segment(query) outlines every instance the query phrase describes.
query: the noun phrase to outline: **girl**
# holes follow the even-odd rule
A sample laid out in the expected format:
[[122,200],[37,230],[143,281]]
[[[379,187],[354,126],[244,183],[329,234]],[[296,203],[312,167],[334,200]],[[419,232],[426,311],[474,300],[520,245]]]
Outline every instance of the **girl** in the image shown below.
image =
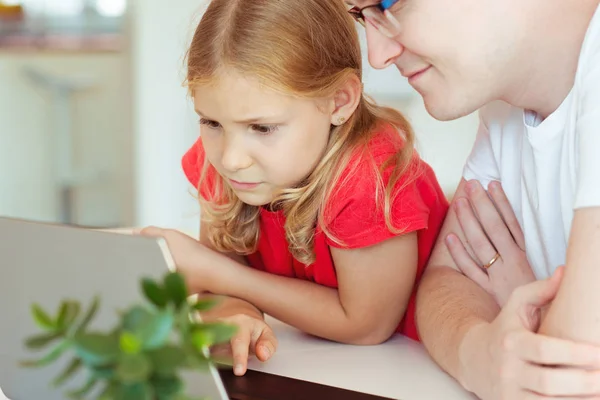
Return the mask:
[[202,214],[200,243],[176,232],[150,228],[145,233],[166,238],[176,263],[194,292],[207,292],[245,300],[259,309],[307,333],[339,342],[365,345],[381,343],[397,331],[418,340],[414,317],[414,291],[449,206],[431,168],[414,153],[411,127],[399,112],[374,105],[363,94],[361,80],[361,54],[355,25],[341,1],[305,0],[212,0],[198,27],[189,50],[187,81],[200,121],[200,137],[183,158],[183,171],[198,191]]

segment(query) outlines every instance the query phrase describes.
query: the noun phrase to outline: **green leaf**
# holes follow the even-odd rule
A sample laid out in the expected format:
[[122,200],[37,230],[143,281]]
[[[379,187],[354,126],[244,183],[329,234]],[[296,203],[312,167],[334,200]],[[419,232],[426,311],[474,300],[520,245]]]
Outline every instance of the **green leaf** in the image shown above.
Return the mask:
[[122,385],[118,387],[115,391],[114,400],[153,400],[153,392],[149,384],[145,383],[138,383],[133,385]]
[[177,320],[176,322],[183,334],[184,334],[190,331],[192,323],[190,316],[191,311],[189,305],[184,304],[180,309],[176,311],[176,316]]
[[169,377],[159,378],[153,379],[151,383],[153,387],[158,400],[171,400],[174,396],[179,394],[184,389],[184,385],[181,379],[175,376]]
[[142,347],[142,343],[133,333],[127,332],[123,332],[120,336],[120,347],[123,352],[127,354],[137,354],[141,351]]
[[154,349],[163,345],[167,340],[172,332],[174,323],[174,317],[170,310],[160,311],[162,312],[150,311],[140,306],[136,306],[126,313],[124,320],[124,329],[134,334],[141,343],[143,349]]
[[48,365],[56,360],[69,348],[70,344],[68,341],[63,341],[49,353],[44,357],[38,360],[30,361],[24,361],[20,363],[21,366],[26,367],[42,367]]
[[43,329],[48,330],[52,330],[56,329],[56,324],[48,314],[37,304],[33,304],[31,307],[31,311],[34,319],[37,324]]
[[193,349],[186,354],[186,365],[187,369],[198,370],[207,370],[210,365],[211,365],[211,361],[200,351]]
[[93,367],[91,368],[91,372],[94,377],[98,379],[107,380],[112,379],[115,375],[116,371],[115,370],[116,367],[110,366],[100,366],[98,367]]
[[234,336],[237,331],[237,327],[233,325],[221,323],[204,323],[195,325],[194,330],[194,334],[197,332],[204,332],[208,335],[213,335],[213,341],[210,345],[224,343],[230,340]]
[[153,314],[148,310],[141,306],[135,306],[125,313],[123,317],[123,329],[131,332],[135,332],[139,329],[147,324],[152,318]]
[[42,334],[33,336],[26,339],[25,344],[28,349],[35,350],[41,349],[57,339],[61,338],[64,334],[63,330],[58,332]]
[[197,301],[194,305],[193,303],[192,307],[194,310],[202,312],[207,311],[213,308],[218,302],[216,299],[204,299]]
[[88,334],[80,334],[75,337],[74,341],[75,351],[85,364],[95,366],[105,365],[115,361],[119,354],[119,342],[117,336],[98,333],[90,333]]
[[186,366],[187,356],[183,349],[171,345],[167,345],[148,353],[148,356],[153,366],[153,369],[156,374],[164,376],[175,375],[178,369]]
[[182,275],[176,272],[172,272],[167,274],[164,280],[164,284],[166,292],[170,300],[171,300],[177,309],[187,300],[188,295],[186,286],[185,281]]
[[159,286],[155,281],[149,278],[144,278],[142,281],[142,289],[145,296],[150,301],[159,308],[164,308],[168,302],[167,294],[164,289]]
[[116,373],[120,381],[127,384],[141,382],[145,381],[151,373],[152,365],[146,356],[142,354],[128,354],[122,356],[117,367]]
[[215,342],[215,334],[208,330],[197,330],[192,333],[192,342],[196,348],[196,349],[201,350],[208,347],[212,346]]
[[114,400],[117,388],[116,384],[113,382],[110,383],[105,385],[104,389],[102,390],[98,396],[98,400]]
[[57,322],[57,326],[63,326],[64,322],[64,320],[66,317],[68,311],[67,310],[69,307],[69,302],[64,300],[61,304],[58,315]]
[[138,330],[135,333],[138,338],[141,342],[144,349],[150,350],[158,348],[164,345],[172,332],[174,321],[173,315],[169,312],[162,312],[152,316],[150,320]]
[[87,327],[96,314],[98,310],[100,302],[99,296],[95,296],[92,302],[92,303],[84,316],[84,317],[78,327],[76,333],[78,334],[83,332]]
[[80,304],[75,301],[67,301],[62,303],[57,319],[57,327],[61,328],[66,328],[70,326],[75,320],[79,314],[80,310]]
[[53,385],[56,387],[60,386],[69,379],[79,370],[82,365],[82,359],[74,358],[69,364],[53,382]]
[[67,392],[67,396],[72,399],[76,399],[78,400],[80,399],[89,393],[94,387],[98,381],[95,377],[91,376],[90,376],[85,384],[79,389],[74,390]]

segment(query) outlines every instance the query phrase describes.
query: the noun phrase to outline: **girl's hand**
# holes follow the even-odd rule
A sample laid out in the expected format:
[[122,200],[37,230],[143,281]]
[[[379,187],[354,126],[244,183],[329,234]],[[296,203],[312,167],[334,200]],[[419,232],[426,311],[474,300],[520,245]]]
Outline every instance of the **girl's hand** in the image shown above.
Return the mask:
[[498,181],[489,184],[489,195],[478,181],[470,181],[466,186],[467,198],[458,198],[454,204],[457,216],[468,243],[462,243],[458,236],[451,234],[447,236],[446,241],[447,246],[455,262],[460,270],[494,297],[501,307],[506,303],[514,289],[536,280],[526,257],[524,236],[510,204]]
[[219,279],[219,274],[220,268],[215,268],[215,264],[218,263],[218,254],[205,246],[195,239],[179,231],[171,229],[164,229],[151,226],[140,230],[140,234],[146,236],[163,238],[166,242],[175,264],[178,272],[182,274],[187,282],[190,293],[199,293],[207,291],[212,291]]
[[271,358],[276,351],[278,343],[275,334],[260,314],[250,313],[240,313],[228,317],[218,318],[218,321],[237,326],[238,330],[235,336],[231,339],[229,344],[221,345],[212,350],[212,354],[217,356],[222,355],[233,358],[233,370],[235,375],[240,376],[246,374],[248,361],[251,355],[255,355],[259,361],[265,362]]
[[249,302],[233,297],[217,297],[217,305],[211,310],[201,313],[202,320],[209,322],[224,322],[239,327],[236,334],[229,343],[216,346],[210,350],[213,356],[223,356],[233,360],[234,373],[239,376],[244,375],[247,369],[248,360],[250,355],[255,355],[259,360],[264,362],[270,359],[276,351],[278,343],[274,333],[270,327],[265,321],[262,312]]

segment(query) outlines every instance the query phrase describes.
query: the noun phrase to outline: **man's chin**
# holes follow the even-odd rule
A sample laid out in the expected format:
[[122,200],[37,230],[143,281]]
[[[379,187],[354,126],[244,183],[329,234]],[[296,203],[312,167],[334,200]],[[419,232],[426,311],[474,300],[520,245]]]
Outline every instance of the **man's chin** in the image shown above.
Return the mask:
[[466,116],[478,110],[478,108],[463,107],[449,100],[444,101],[442,98],[435,98],[429,94],[424,96],[422,94],[425,107],[430,116],[439,121],[445,122],[455,120]]

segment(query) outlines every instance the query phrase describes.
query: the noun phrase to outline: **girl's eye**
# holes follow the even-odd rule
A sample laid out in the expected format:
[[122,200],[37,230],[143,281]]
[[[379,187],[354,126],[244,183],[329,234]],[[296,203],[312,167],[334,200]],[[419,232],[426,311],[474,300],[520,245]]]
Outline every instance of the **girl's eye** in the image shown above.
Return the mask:
[[278,129],[278,125],[262,125],[254,124],[250,126],[252,130],[261,135],[268,135],[274,132]]
[[212,129],[217,129],[221,127],[221,126],[218,122],[202,118],[198,121],[201,125],[205,125]]

